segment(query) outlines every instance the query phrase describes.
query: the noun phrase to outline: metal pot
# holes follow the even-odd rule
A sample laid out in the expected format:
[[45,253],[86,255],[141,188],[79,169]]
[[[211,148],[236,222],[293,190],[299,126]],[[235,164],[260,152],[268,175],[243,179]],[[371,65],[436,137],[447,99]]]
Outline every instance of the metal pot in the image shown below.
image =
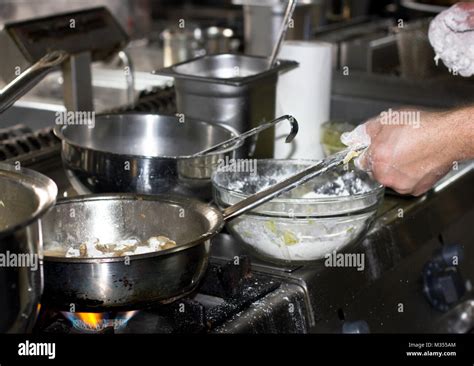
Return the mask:
[[42,257],[42,241],[40,219],[55,202],[57,191],[57,187],[53,181],[37,172],[0,163],[0,308],[0,333],[23,333],[31,330],[36,318],[40,298],[43,286],[41,261]]
[[[45,284],[43,302],[53,307],[78,311],[98,311],[135,309],[155,303],[167,303],[186,295],[195,289],[206,270],[211,239],[223,228],[225,221],[230,220],[313,178],[342,163],[348,151],[346,150],[316,164],[265,190],[251,196],[221,211],[214,207],[191,198],[160,195],[151,196],[118,194],[112,195],[93,195],[62,200],[44,219],[45,256],[44,260]],[[113,243],[133,237],[143,240],[160,235],[164,235],[176,241],[177,247],[146,254],[104,258],[66,258],[65,253],[71,247],[77,248],[81,244],[88,241],[98,239],[100,243]]]
[[56,134],[62,141],[62,159],[68,176],[74,188],[80,193],[96,193],[129,192],[147,194],[172,193],[197,197],[209,201],[212,197],[212,185],[210,179],[212,172],[220,165],[234,158],[237,149],[241,147],[244,139],[271,127],[280,122],[288,119],[292,125],[291,139],[297,134],[297,123],[289,116],[284,116],[240,135],[230,127],[188,119],[181,121],[179,117],[137,114],[97,116],[94,129],[84,125],[74,125],[64,126],[56,130]]
[[67,175],[74,188],[81,194],[96,193],[127,192],[146,194],[173,193],[196,196],[206,199],[212,196],[210,180],[211,173],[220,160],[231,159],[242,143],[238,141],[227,148],[215,153],[199,157],[189,157],[194,152],[202,150],[238,135],[233,128],[185,118],[182,122],[178,117],[140,114],[96,116],[94,129],[84,125],[73,125],[63,126],[55,130],[56,134],[62,141],[62,158]]

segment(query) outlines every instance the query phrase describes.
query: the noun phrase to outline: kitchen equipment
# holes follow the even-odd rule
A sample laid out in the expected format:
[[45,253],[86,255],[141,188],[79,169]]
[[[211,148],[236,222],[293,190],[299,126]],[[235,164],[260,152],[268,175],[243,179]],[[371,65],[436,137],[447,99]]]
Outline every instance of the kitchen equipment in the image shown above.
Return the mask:
[[92,88],[90,64],[94,61],[109,59],[128,44],[128,36],[106,7],[99,7],[89,9],[59,14],[27,20],[6,23],[0,33],[0,49],[2,49],[2,65],[0,69],[0,76],[7,81],[17,76],[18,70],[23,70],[27,68],[49,52],[60,50],[67,52],[70,56],[62,65],[64,98],[66,109],[76,111],[89,111],[94,109],[92,101]]
[[42,240],[40,219],[55,203],[57,191],[55,183],[50,179],[34,171],[2,163],[0,169],[0,257],[1,261],[0,272],[0,333],[23,333],[31,330],[36,318],[37,308],[43,287],[42,276]]
[[49,73],[62,64],[68,58],[68,54],[63,51],[54,51],[47,54],[12,81],[2,89],[0,91],[0,113],[4,112],[7,109],[16,101],[25,94],[39,82]]
[[[308,263],[276,264],[256,258],[236,239],[224,232],[212,240],[209,272],[191,295],[164,307],[160,305],[137,311],[124,329],[114,331],[114,333],[190,333],[189,324],[211,320],[211,333],[303,333],[307,332],[328,333],[340,333],[343,325],[360,320],[366,321],[372,333],[431,333],[440,331],[438,322],[447,314],[431,309],[422,292],[421,270],[436,250],[452,243],[462,244],[464,248],[464,258],[459,268],[465,280],[474,281],[474,247],[468,244],[474,241],[474,232],[471,228],[474,217],[472,203],[474,199],[474,175],[473,164],[459,164],[459,170],[451,172],[436,189],[419,198],[385,196],[372,227],[360,241],[341,253],[347,258],[365,258],[363,271],[353,267],[327,267],[324,260]],[[375,90],[371,94],[386,101],[385,109],[390,107],[389,98],[421,98],[452,103],[452,99],[444,88],[434,87],[440,83],[423,83],[423,91],[404,80],[388,80],[382,76],[368,78],[351,73],[352,78],[341,76],[345,83],[337,88],[338,93],[352,92],[350,108],[336,108],[342,120],[354,121],[354,113],[364,113],[355,118],[362,120],[380,112],[378,99],[365,98],[362,102],[356,80],[365,91],[368,84]],[[241,256],[246,256],[251,259],[250,272],[280,283],[280,287],[266,295],[260,293],[252,300],[245,295],[254,295],[255,286],[263,285],[261,277],[254,278],[253,285],[235,289],[239,295],[227,299],[216,293],[222,282],[235,282],[235,272],[241,273],[238,268],[248,266]],[[46,159],[39,159],[36,152],[28,166],[53,178],[62,192],[67,191],[69,198],[75,194],[61,164],[60,149]],[[78,333],[61,314],[56,313],[52,327],[37,329],[39,333],[68,333]],[[449,87],[460,95],[456,99],[468,98],[473,93],[455,83]],[[28,122],[27,118],[13,115],[9,123]],[[380,85],[397,89],[397,93],[387,94]],[[404,313],[393,311],[400,303],[403,298]],[[27,167],[22,155],[12,159]],[[431,96],[436,91],[444,95],[441,99]],[[220,305],[230,311],[222,314]],[[50,313],[46,305],[40,309]],[[222,323],[213,329],[216,320]],[[223,266],[231,272],[221,272]],[[111,328],[106,328],[105,333],[111,333]],[[397,81],[406,84],[404,89]],[[1,116],[6,116],[15,106]],[[404,218],[399,217],[402,209]],[[157,94],[156,100],[163,99]],[[294,311],[289,311],[289,303]],[[462,79],[454,78],[458,83]],[[237,311],[237,317],[231,312]],[[234,265],[239,260],[240,266]]]
[[230,53],[237,51],[237,43],[235,42],[233,30],[229,28],[215,27],[209,27],[207,28],[195,28],[191,30],[181,28],[164,30],[161,36],[164,42],[163,50],[164,60],[164,67],[168,67],[178,63],[186,61],[207,54]]
[[[157,74],[174,77],[178,112],[189,118],[198,119],[220,124],[225,124],[234,128],[239,132],[244,132],[264,121],[273,120],[275,112],[276,87],[279,73],[293,69],[298,65],[296,62],[280,60],[274,68],[268,70],[268,58],[231,54],[221,54],[219,55],[209,55],[188,61],[157,71]],[[257,145],[256,156],[272,155],[274,135],[272,130],[261,134]],[[245,157],[250,150],[250,143],[242,153]]]
[[[205,271],[209,255],[210,239],[217,235],[226,222],[309,180],[342,163],[348,150],[317,163],[273,186],[247,198],[221,212],[216,208],[191,198],[160,195],[152,196],[117,194],[85,196],[63,200],[56,207],[44,220],[44,233],[45,251],[58,251],[58,246],[64,253],[71,247],[78,248],[81,243],[97,239],[104,244],[134,237],[145,240],[152,236],[164,235],[178,243],[176,247],[162,251],[125,257],[95,258],[69,258],[46,254],[45,259],[45,288],[43,302],[53,307],[68,309],[73,304],[76,311],[104,311],[111,309],[144,307],[157,302],[171,302],[189,293],[197,286]],[[357,152],[367,147],[358,147]]]
[[[90,193],[130,192],[147,194],[166,193],[175,193],[196,196],[208,200],[212,196],[210,179],[211,173],[219,166],[234,158],[235,151],[242,146],[242,139],[257,133],[291,117],[285,116],[261,126],[246,134],[241,138],[228,141],[233,137],[237,137],[238,133],[233,128],[185,118],[155,115],[137,114],[113,114],[96,117],[94,129],[86,125],[67,125],[56,129],[56,134],[62,141],[62,159],[72,184],[78,192]],[[225,141],[225,146],[219,145],[223,149],[209,153],[207,149]],[[291,120],[293,137],[297,131],[295,121]]]
[[321,147],[318,143],[320,135],[320,125],[329,119],[331,98],[332,66],[332,48],[331,44],[321,42],[297,41],[286,41],[283,45],[280,55],[281,58],[292,57],[301,65],[296,69],[280,77],[277,89],[277,115],[292,112],[299,122],[301,132],[299,137],[290,144],[283,143],[282,132],[277,126],[275,132],[275,146],[274,157],[278,159],[322,159],[323,155]]
[[[367,231],[374,218],[385,189],[361,171],[339,168],[330,171],[293,190],[226,224],[228,230],[255,254],[273,262],[299,262],[312,261],[341,250],[360,239]],[[262,160],[257,163],[257,172],[216,172],[213,177],[215,203],[222,209],[234,204],[275,182],[279,181],[314,164],[314,162],[306,160]]]
[[226,149],[204,157],[189,157],[194,153],[238,135],[237,131],[227,126],[221,126],[201,121],[186,119],[182,121],[178,117],[131,113],[104,115],[96,117],[94,129],[84,125],[75,125],[61,126],[54,131],[62,141],[62,160],[72,185],[78,192],[87,193],[131,192],[150,194],[173,192],[200,196],[204,198],[211,195],[209,179],[212,169],[216,167],[220,160],[231,159],[235,151],[242,143],[237,142]]
[[280,31],[273,49],[269,59],[269,69],[273,68],[277,60],[278,55],[279,55],[282,43],[284,40],[291,20],[297,3],[296,0],[289,0],[284,16]]
[[[272,54],[272,48],[277,42],[284,19],[287,5],[287,0],[232,0],[233,4],[243,6],[244,18],[244,27],[245,49],[246,54],[268,57]],[[322,18],[322,1],[316,0],[300,0],[296,2],[296,7],[291,18],[292,22],[291,26],[288,30],[287,39],[294,40],[308,40],[312,38],[313,30],[319,25]]]
[[[333,45],[333,54],[332,56],[334,68],[343,71],[361,71],[369,73],[385,73],[393,74],[399,65],[398,52],[396,41],[396,37],[393,33],[394,21],[390,19],[375,20],[371,19],[362,19],[362,20],[340,23],[324,27],[315,32],[315,39],[319,41],[330,43]],[[343,78],[348,76],[346,74],[342,73]]]
[[[421,271],[435,250],[451,243],[458,243],[464,246],[464,258],[459,269],[465,280],[474,281],[474,247],[467,244],[474,240],[474,232],[469,228],[474,219],[474,212],[472,208],[474,176],[473,164],[460,164],[459,170],[453,171],[430,193],[419,198],[385,196],[371,228],[361,240],[343,252],[345,258],[364,258],[365,268],[361,271],[354,267],[328,267],[323,260],[308,263],[274,264],[254,256],[234,237],[222,232],[211,241],[210,266],[206,275],[192,294],[166,306],[159,305],[133,312],[134,316],[125,327],[113,333],[191,333],[195,323],[211,324],[211,333],[303,333],[307,332],[340,333],[343,324],[359,320],[366,321],[372,333],[430,333],[440,331],[438,322],[446,314],[431,309],[422,292]],[[29,164],[23,163],[24,155],[18,156],[11,161],[22,161],[22,166],[33,168],[54,179],[61,193],[67,192],[69,198],[76,194],[71,187],[61,163],[60,149],[46,159],[38,158],[39,152],[35,152]],[[253,276],[263,274],[264,279],[273,279],[281,286],[267,294],[253,290],[265,283],[260,276],[251,281],[253,285],[234,289],[239,294],[228,299],[219,294],[222,282],[236,284],[236,273],[248,279],[247,271],[241,272],[240,267],[248,268],[241,255],[251,259],[250,270]],[[77,333],[77,329],[60,313],[52,314],[52,326],[35,328],[37,333]],[[391,311],[401,301],[413,311],[400,313]],[[91,314],[112,320],[115,314]],[[289,312],[288,304],[294,304],[294,312]],[[51,314],[46,305],[40,310]],[[26,120],[11,118],[12,123]],[[221,272],[223,266],[231,272]],[[398,216],[403,209],[404,219]],[[76,319],[84,314],[76,313]],[[220,312],[222,306],[228,311]],[[373,101],[365,107],[375,105]],[[180,312],[184,304],[186,311]],[[118,323],[123,324],[119,317]]]
[[444,68],[437,68],[435,61],[435,53],[428,39],[428,30],[431,19],[422,19],[406,24],[402,27],[395,27],[396,37],[400,60],[401,72],[402,77],[411,80],[427,79],[447,70]]

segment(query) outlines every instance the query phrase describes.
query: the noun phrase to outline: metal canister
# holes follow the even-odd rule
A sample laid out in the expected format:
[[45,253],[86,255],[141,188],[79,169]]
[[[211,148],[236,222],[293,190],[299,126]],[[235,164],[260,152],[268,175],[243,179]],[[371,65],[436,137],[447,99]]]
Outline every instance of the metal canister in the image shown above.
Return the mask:
[[[177,111],[186,117],[221,124],[226,124],[243,133],[265,121],[269,121],[275,118],[276,90],[279,73],[295,68],[298,62],[281,60],[273,68],[269,69],[268,58],[233,54],[220,54],[201,57],[157,71],[161,75],[174,77],[177,100]],[[273,151],[274,130],[269,130],[259,136],[256,154],[257,157],[267,157],[272,155]],[[246,154],[250,151],[251,147],[247,145],[247,151],[241,153]]]

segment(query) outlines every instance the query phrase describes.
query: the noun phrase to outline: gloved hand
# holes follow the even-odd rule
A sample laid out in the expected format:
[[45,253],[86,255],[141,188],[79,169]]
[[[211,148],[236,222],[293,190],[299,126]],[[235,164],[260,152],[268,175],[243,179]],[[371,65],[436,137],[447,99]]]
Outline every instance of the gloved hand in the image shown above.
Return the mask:
[[[348,146],[363,143],[370,143],[369,147],[355,162],[356,166],[371,173],[375,179],[385,186],[389,187],[402,194],[410,194],[418,196],[424,193],[428,190],[453,167],[453,161],[458,157],[462,159],[458,148],[461,141],[458,137],[462,130],[456,126],[460,120],[454,112],[425,112],[408,109],[392,111],[392,120],[385,115],[379,116],[357,127],[354,131],[341,135],[341,141]],[[396,124],[396,116],[409,122],[412,117],[412,123],[402,124]]]
[[464,3],[458,3],[436,16],[430,24],[429,33],[429,40],[436,53],[436,61],[441,59],[446,66],[452,71],[458,72],[462,76],[468,77],[474,74],[474,3]]

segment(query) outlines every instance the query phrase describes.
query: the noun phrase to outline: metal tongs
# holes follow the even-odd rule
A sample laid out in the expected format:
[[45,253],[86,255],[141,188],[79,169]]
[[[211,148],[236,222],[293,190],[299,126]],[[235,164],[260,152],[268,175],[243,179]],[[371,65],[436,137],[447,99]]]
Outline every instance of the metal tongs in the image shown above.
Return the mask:
[[272,199],[303,184],[335,167],[348,163],[353,158],[361,154],[369,146],[361,144],[344,150],[335,154],[329,156],[317,162],[317,163],[290,177],[237,203],[224,210],[223,215],[227,221],[251,209],[255,208]]
[[189,157],[199,157],[204,155],[218,150],[223,149],[237,142],[244,140],[257,134],[285,120],[289,121],[291,126],[291,130],[285,141],[286,143],[290,143],[294,139],[298,132],[299,128],[298,123],[294,117],[290,115],[284,115],[269,122],[261,124],[261,125],[230,139],[215,145],[192,155]]
[[271,54],[269,60],[269,69],[273,68],[276,64],[278,55],[280,51],[283,42],[286,36],[287,31],[293,14],[295,10],[297,4],[297,0],[289,0],[286,8],[283,20],[278,37],[277,36],[277,41],[274,46]]

